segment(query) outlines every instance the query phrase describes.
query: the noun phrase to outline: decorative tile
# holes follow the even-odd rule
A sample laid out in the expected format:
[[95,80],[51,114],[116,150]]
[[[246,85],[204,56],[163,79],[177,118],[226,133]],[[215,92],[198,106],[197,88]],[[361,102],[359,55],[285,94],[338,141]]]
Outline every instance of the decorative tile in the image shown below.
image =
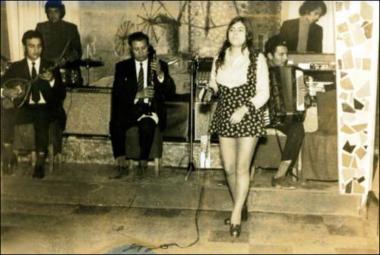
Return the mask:
[[346,22],[345,22],[341,24],[339,24],[337,28],[339,33],[343,33],[348,32],[348,26]]
[[363,193],[365,189],[364,188],[363,186],[356,181],[353,181],[352,192],[355,193],[359,193],[359,194]]
[[340,80],[341,87],[344,89],[349,90],[353,90],[353,85],[351,80],[349,76],[346,77]]
[[366,3],[367,2],[362,1],[361,4],[360,14],[363,19],[366,20],[371,20],[373,15],[373,7]]
[[345,189],[345,193],[351,193],[352,191],[352,181],[350,181],[346,184]]
[[343,10],[343,2],[336,2],[336,11],[338,12]]
[[342,108],[344,112],[351,113],[355,113],[355,110],[350,105],[346,103],[342,103]]
[[359,158],[360,159],[361,159],[365,156],[366,152],[367,151],[362,148],[358,148],[360,149],[357,149],[355,153],[356,153],[356,154]]
[[343,125],[342,129],[341,127],[341,132],[348,134],[352,134],[356,132],[356,131],[352,129],[348,126],[347,125]]
[[359,15],[355,13],[356,14],[351,15],[349,18],[350,23],[355,23],[359,21],[360,17]]
[[349,153],[350,154],[353,152],[356,146],[357,145],[351,145],[348,140],[343,147],[343,150]]
[[354,177],[355,171],[353,169],[349,168],[343,168],[343,180],[346,182],[351,179],[352,179],[353,175]]
[[368,21],[365,21],[362,25],[363,31],[364,29],[364,34],[367,39],[370,39],[372,36],[372,29],[373,25],[372,21],[370,24]]
[[339,98],[345,101],[346,101],[348,97],[347,93],[341,93],[339,96]]
[[346,168],[350,167],[351,163],[351,162],[353,158],[351,155],[348,155],[343,153],[342,156],[342,163],[343,167],[348,167]]
[[351,50],[348,50],[343,54],[342,59],[343,65],[343,69],[350,69],[354,68],[352,52]]
[[353,125],[352,128],[357,132],[359,132],[367,128],[367,123],[363,124]]
[[358,168],[357,161],[355,157],[354,157],[351,164],[351,168],[356,169]]
[[365,181],[365,177],[363,176],[362,176],[356,180],[360,183],[361,183]]
[[362,110],[364,106],[364,104],[363,104],[359,101],[360,100],[354,99],[354,108],[357,110]]
[[371,59],[366,58],[364,59],[363,60],[363,69],[366,70],[370,70],[371,68]]

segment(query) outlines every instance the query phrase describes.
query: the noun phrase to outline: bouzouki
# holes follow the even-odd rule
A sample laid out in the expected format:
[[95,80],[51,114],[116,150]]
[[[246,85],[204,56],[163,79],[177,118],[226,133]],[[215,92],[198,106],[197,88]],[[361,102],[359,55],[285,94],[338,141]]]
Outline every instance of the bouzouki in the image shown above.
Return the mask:
[[[13,78],[5,81],[2,87],[4,90],[3,94],[4,96],[1,101],[2,105],[5,109],[18,108],[22,107],[28,99],[30,95],[32,86],[40,78],[40,74],[33,79],[29,80],[22,78]],[[44,72],[51,71],[58,67],[62,67],[66,64],[64,56],[67,50],[71,40],[68,40],[60,56],[53,66],[47,68]]]
[[[13,78],[5,81],[2,87],[4,90],[3,94],[5,98],[2,98],[2,106],[6,109],[19,108],[23,106],[29,98],[33,84],[40,78],[40,74],[33,79],[29,80],[22,78]],[[58,67],[63,66],[62,60],[47,68],[44,72],[51,71]]]

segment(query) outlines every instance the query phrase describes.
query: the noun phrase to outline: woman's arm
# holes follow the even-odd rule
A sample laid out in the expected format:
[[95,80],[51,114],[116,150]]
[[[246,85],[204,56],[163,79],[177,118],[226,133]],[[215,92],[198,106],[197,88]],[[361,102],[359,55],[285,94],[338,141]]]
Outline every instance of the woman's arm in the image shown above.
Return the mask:
[[218,88],[216,80],[216,61],[218,57],[216,57],[218,56],[214,57],[213,63],[211,71],[210,78],[208,86],[213,89],[214,93],[216,94],[218,90]]
[[269,88],[269,73],[266,59],[263,54],[259,53],[257,61],[256,76],[256,95],[251,99],[250,100],[254,107],[257,109],[261,108],[268,100],[270,95]]

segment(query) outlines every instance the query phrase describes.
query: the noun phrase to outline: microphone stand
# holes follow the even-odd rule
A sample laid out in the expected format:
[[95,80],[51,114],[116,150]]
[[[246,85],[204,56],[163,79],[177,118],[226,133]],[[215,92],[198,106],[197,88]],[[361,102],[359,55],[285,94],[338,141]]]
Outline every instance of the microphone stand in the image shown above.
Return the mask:
[[197,169],[196,168],[194,164],[193,149],[193,140],[194,120],[194,88],[196,88],[196,75],[199,65],[198,56],[196,56],[192,59],[191,63],[190,84],[190,124],[189,122],[190,130],[190,144],[189,157],[189,161],[187,169],[187,175],[186,173],[185,181],[187,181],[191,174],[193,172]]

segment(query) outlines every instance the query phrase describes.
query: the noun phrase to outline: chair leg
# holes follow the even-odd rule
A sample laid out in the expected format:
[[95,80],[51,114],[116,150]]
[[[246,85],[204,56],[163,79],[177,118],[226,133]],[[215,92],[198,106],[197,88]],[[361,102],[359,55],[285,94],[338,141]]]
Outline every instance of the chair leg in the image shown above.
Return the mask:
[[158,177],[159,175],[160,170],[161,160],[160,158],[154,158],[155,170],[155,176]]
[[48,147],[48,151],[49,167],[49,172],[52,173],[53,173],[54,169],[54,152],[53,145],[51,142]]
[[133,159],[129,159],[128,162],[128,166],[131,171],[134,167],[134,163]]
[[37,155],[35,150],[33,150],[30,155],[30,162],[32,167],[34,168],[36,164],[37,159]]
[[256,166],[253,164],[252,164],[250,176],[250,181],[253,181],[254,179],[255,172],[256,170]]

